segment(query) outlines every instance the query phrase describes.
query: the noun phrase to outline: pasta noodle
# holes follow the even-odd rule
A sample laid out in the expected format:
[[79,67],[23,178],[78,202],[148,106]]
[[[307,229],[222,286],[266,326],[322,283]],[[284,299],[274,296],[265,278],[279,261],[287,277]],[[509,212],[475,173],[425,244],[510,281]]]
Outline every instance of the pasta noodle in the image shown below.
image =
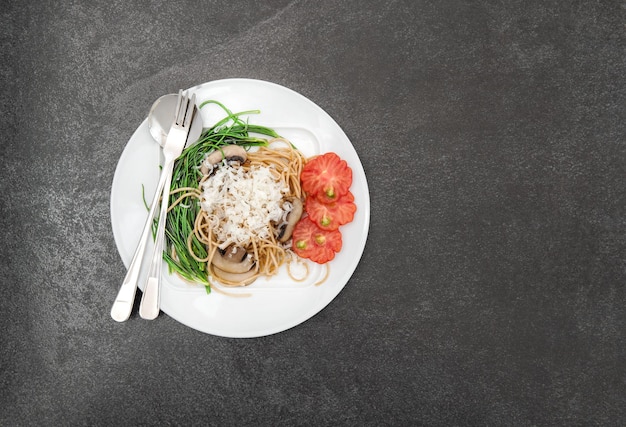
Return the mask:
[[[282,266],[289,263],[292,255],[289,250],[289,244],[281,243],[278,238],[282,224],[277,220],[266,221],[267,232],[263,234],[251,229],[247,241],[236,243],[246,250],[247,257],[251,257],[254,266],[244,275],[232,275],[219,269],[212,260],[230,246],[228,241],[220,241],[219,236],[222,232],[221,228],[226,226],[223,212],[208,211],[204,208],[209,205],[205,199],[205,187],[214,176],[210,174],[203,176],[197,187],[181,187],[170,193],[179,195],[169,208],[171,209],[189,197],[200,199],[203,208],[199,210],[187,239],[187,250],[196,261],[206,263],[208,275],[226,286],[246,286],[261,276],[274,276]],[[282,138],[276,138],[269,141],[267,146],[260,146],[258,150],[247,152],[247,161],[239,166],[241,174],[254,174],[260,168],[265,168],[280,187],[284,189],[281,203],[298,198],[302,200],[304,196],[300,183],[300,175],[306,160],[300,152],[292,146],[290,142]],[[193,247],[194,238],[206,247],[207,257],[199,257]]]

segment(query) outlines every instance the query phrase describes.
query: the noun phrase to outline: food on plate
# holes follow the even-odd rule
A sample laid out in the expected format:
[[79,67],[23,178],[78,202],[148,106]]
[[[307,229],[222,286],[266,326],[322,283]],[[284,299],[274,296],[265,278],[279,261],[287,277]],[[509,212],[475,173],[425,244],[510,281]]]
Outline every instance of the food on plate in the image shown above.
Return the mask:
[[[236,286],[250,283],[261,275],[270,276],[276,273],[278,269],[288,258],[287,248],[280,241],[287,241],[285,232],[292,233],[288,229],[290,215],[294,224],[299,219],[303,209],[293,209],[302,205],[299,200],[302,195],[299,183],[300,166],[304,160],[301,154],[290,146],[273,147],[276,142],[272,140],[267,147],[261,147],[256,151],[248,153],[245,163],[224,161],[210,166],[200,181],[201,195],[201,208],[195,221],[194,236],[207,247],[208,257],[198,259],[208,261],[208,273],[225,285]],[[225,257],[237,252],[243,255],[238,263],[215,263]]]
[[353,220],[356,209],[354,202],[354,197],[350,191],[344,195],[330,202],[324,202],[325,198],[320,198],[315,196],[306,198],[306,212],[312,221],[320,228],[324,230],[337,230],[340,226],[348,223]]
[[311,159],[304,168],[301,176],[303,188],[306,192],[324,200],[330,202],[347,193],[352,182],[352,171],[345,160],[342,160],[335,152],[328,152]]
[[170,191],[169,210],[166,227],[166,246],[164,256],[170,270],[188,281],[205,284],[208,293],[216,281],[225,286],[246,286],[260,277],[272,277],[282,266],[307,259],[322,265],[333,259],[342,246],[341,226],[353,220],[356,207],[353,194],[349,191],[352,180],[352,170],[336,153],[326,153],[308,159],[289,141],[281,137],[271,128],[251,124],[241,117],[258,111],[234,113],[217,101],[209,100],[199,106],[216,105],[225,112],[226,117],[204,131],[198,142],[186,148],[176,162]]
[[336,253],[340,251],[342,247],[342,235],[337,229],[333,230],[325,230],[318,227],[309,217],[305,217],[296,225],[293,235],[293,249],[296,254],[304,258],[307,258],[317,263],[322,264],[326,263],[334,259]]
[[296,226],[293,236],[293,250],[298,256],[309,259],[322,265],[335,258],[335,253],[340,251],[342,246],[342,237],[339,227],[352,221],[357,208],[354,202],[354,196],[349,190],[352,183],[352,169],[335,152],[328,152],[310,159],[305,165],[301,174],[302,188],[305,192],[305,215]]

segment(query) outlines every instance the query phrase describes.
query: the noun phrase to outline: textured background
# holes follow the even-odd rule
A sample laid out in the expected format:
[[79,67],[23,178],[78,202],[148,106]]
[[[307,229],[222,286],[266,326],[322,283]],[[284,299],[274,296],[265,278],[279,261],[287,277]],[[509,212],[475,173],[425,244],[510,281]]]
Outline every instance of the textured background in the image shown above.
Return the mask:
[[[625,3],[621,1],[384,1],[277,0],[260,2],[205,1],[21,1],[4,1],[0,7],[0,133],[2,137],[0,199],[0,281],[0,425],[587,425],[617,426],[626,424],[626,224]],[[115,167],[125,144],[158,96],[213,79],[247,77],[272,81],[298,91],[326,110],[351,138],[366,171],[371,193],[371,228],[362,262],[342,293],[324,311],[289,331],[258,339],[227,339],[198,333],[163,315],[151,323],[134,316],[122,325],[111,320],[109,311],[125,272],[114,243],[109,214],[110,189]]]

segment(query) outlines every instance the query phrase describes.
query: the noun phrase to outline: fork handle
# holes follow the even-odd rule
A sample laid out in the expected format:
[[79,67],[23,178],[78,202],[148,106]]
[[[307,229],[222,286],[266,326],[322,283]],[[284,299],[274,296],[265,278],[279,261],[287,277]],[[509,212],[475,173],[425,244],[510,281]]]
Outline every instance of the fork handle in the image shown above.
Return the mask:
[[167,177],[162,173],[158,183],[146,221],[138,244],[130,264],[126,275],[111,310],[111,316],[115,321],[122,322],[127,320],[131,314],[138,283],[138,279],[141,268],[145,250],[151,235],[152,226],[157,207],[159,206],[159,197],[163,192]]
[[165,175],[165,183],[162,191],[161,206],[155,241],[153,254],[147,280],[144,289],[139,309],[139,314],[143,319],[152,320],[158,316],[160,309],[160,292],[162,276],[163,253],[163,249],[165,237],[165,229],[167,213],[167,209],[169,204],[169,194],[172,178],[172,171],[174,163],[174,159],[167,158],[165,162],[162,174]]

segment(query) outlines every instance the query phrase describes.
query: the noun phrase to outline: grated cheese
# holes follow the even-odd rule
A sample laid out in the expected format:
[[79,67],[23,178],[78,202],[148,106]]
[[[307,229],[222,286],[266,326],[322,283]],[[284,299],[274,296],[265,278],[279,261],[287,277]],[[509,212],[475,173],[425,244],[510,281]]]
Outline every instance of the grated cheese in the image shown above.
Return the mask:
[[202,209],[207,212],[211,228],[220,244],[220,248],[224,249],[232,243],[243,246],[253,239],[268,239],[271,233],[270,222],[280,225],[285,222],[286,218],[292,207],[289,202],[284,201],[284,197],[289,193],[289,188],[273,175],[271,166],[252,166],[248,172],[240,167],[235,167],[223,164],[214,174],[203,183],[203,199],[201,203]]

